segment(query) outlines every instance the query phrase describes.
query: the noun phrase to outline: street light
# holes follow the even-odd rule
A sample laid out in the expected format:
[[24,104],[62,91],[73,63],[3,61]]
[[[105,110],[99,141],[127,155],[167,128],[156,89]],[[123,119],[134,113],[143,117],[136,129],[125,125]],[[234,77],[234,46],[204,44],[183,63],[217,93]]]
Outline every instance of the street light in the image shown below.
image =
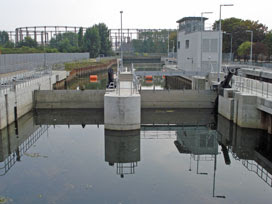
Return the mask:
[[253,31],[251,30],[246,30],[246,32],[251,33],[251,42],[250,55],[250,62],[252,65],[252,54],[253,40]]
[[225,33],[225,34],[230,36],[230,53],[229,60],[231,63],[232,55],[232,44],[233,38],[232,33]]
[[200,70],[202,73],[202,51],[203,53],[202,46],[202,31],[205,31],[205,28],[203,20],[203,14],[211,14],[214,12],[201,12],[201,27],[202,25],[201,32],[201,37],[200,41],[201,39],[200,48],[201,53],[200,56]]
[[221,10],[222,6],[235,6],[232,4],[222,4],[220,5],[219,20],[219,36],[218,51],[218,83],[220,80],[220,75],[222,60],[222,53],[221,38]]
[[169,57],[169,29],[168,31],[168,59]]
[[121,50],[120,48],[121,54],[121,68],[123,68],[123,50],[122,37],[123,37],[122,34],[123,36],[122,29],[122,17],[123,11],[120,11],[121,17]]

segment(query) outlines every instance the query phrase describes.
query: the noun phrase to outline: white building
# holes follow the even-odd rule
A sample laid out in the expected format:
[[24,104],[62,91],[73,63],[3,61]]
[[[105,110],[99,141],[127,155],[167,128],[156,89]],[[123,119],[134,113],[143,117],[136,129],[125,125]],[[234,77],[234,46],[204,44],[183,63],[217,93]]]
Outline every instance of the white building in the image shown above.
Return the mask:
[[[205,22],[208,18],[194,17],[186,17],[176,21],[179,23],[179,27],[177,37],[177,52],[178,68],[183,70],[190,71],[210,72],[212,71],[217,72],[218,67],[219,31],[210,31],[212,30],[206,31],[205,28]],[[202,38],[202,43],[200,42]]]

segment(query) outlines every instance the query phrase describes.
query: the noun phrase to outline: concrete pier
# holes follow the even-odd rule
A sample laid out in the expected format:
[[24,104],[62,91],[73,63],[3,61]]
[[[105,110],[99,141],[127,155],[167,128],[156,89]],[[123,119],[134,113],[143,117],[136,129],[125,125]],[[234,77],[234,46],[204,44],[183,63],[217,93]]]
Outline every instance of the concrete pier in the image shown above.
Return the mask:
[[112,90],[108,90],[105,94],[104,99],[104,113],[105,129],[114,130],[133,130],[140,129],[141,107],[141,97],[134,83],[133,78],[133,72],[121,72],[118,79],[117,88]]
[[219,97],[218,112],[227,119],[232,121],[239,126],[245,128],[263,129],[268,131],[270,134],[272,123],[271,119],[272,111],[272,102],[271,97],[267,97],[267,95],[263,95],[256,93],[251,93],[240,90],[234,89],[225,89],[222,96],[221,94]]

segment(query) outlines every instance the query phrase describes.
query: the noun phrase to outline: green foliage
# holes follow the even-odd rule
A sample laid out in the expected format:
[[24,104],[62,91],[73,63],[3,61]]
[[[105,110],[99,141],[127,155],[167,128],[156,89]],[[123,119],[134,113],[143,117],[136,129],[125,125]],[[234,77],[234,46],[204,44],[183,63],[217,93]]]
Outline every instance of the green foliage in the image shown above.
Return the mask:
[[38,43],[33,39],[30,37],[25,37],[23,41],[19,42],[16,47],[20,48],[21,47],[38,48],[36,47],[38,47]]
[[65,63],[64,66],[65,64],[65,69],[66,71],[70,71],[77,68],[83,68],[92,66],[97,65],[107,64],[110,61],[108,60],[101,60],[98,62],[97,63],[95,59],[87,59],[89,60],[85,60],[73,62]]
[[15,46],[15,44],[11,41],[9,41],[5,43],[4,46],[6,48],[14,48]]
[[79,52],[80,50],[79,46],[78,45],[78,35],[75,33],[71,32],[67,32],[65,33],[56,35],[54,39],[53,37],[50,41],[50,46],[57,49],[61,52]]
[[272,54],[272,31],[271,31],[267,33],[265,37],[264,42],[267,47],[267,51],[268,59],[270,59],[270,57]]
[[103,54],[105,56],[113,55],[112,46],[109,37],[109,30],[107,26],[103,23],[98,24],[93,26],[87,29],[85,35],[83,33],[83,28],[81,27],[78,33],[68,32],[55,35],[50,41],[49,47],[45,47],[41,46],[39,47],[38,43],[30,37],[26,37],[20,42],[16,44],[16,49],[13,42],[9,41],[8,33],[4,31],[0,31],[0,44],[2,53],[31,53],[54,52],[89,52],[91,57],[96,57],[100,54]]
[[247,41],[243,43],[239,46],[237,51],[239,56],[245,56],[249,54],[251,45],[251,42]]
[[[132,40],[132,44],[135,52],[142,53],[167,53],[168,45],[168,31],[166,30],[161,30],[163,31],[149,32],[142,32],[139,34],[139,38],[136,40]],[[173,43],[171,43],[171,40],[174,40],[174,44],[175,50],[176,52],[176,44],[177,40],[176,36],[176,32],[171,32],[169,35],[169,44],[170,51],[173,47]]]
[[47,48],[43,49],[42,47],[34,48],[27,47],[23,46],[24,47],[16,48],[0,48],[2,54],[16,54],[33,53],[41,53],[45,52],[50,53],[55,53],[59,51],[57,49]]
[[112,54],[112,50],[111,49],[112,45],[109,38],[109,30],[107,26],[103,23],[99,23],[98,25],[93,25],[98,29],[100,40],[100,52],[98,53],[103,54],[106,56],[108,56]]
[[[169,50],[172,51],[173,49],[173,45],[174,47],[174,52],[177,52],[177,32],[171,32],[169,36]],[[174,41],[174,45],[173,43]]]
[[84,37],[83,33],[83,29],[81,26],[78,33],[78,46],[81,50],[83,47],[83,37]]
[[7,32],[5,31],[0,31],[0,45],[4,46],[8,41],[9,43],[9,36]]
[[88,51],[90,54],[90,58],[94,58],[97,57],[100,51],[100,38],[98,28],[95,26],[92,27],[87,29],[85,34],[84,37],[84,51]]
[[[250,39],[250,33],[247,33],[246,30],[252,30],[253,32],[253,42],[262,42],[265,38],[267,30],[267,27],[257,21],[245,20],[240,19],[236,18],[230,18],[222,20],[222,30],[227,33],[231,33],[232,34],[233,42],[233,51],[235,55],[239,55],[240,56],[238,53],[238,48],[243,42],[251,40]],[[230,52],[230,35],[226,36],[227,35],[224,35],[223,40],[223,52]],[[217,30],[218,26],[218,21],[216,21],[213,26],[213,30]]]

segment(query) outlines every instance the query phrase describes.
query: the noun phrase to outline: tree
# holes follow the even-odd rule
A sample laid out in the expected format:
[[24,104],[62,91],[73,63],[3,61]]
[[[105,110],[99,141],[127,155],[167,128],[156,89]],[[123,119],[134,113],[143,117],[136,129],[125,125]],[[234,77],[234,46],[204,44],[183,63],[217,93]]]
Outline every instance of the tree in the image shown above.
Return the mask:
[[0,31],[0,45],[4,46],[9,40],[9,36],[7,32],[5,31]]
[[250,51],[251,43],[252,42],[247,41],[243,43],[238,47],[238,48],[237,52],[240,57],[243,57],[245,61],[246,61]]
[[25,37],[23,41],[19,42],[17,45],[17,47],[24,47],[37,48],[38,46],[38,45],[37,41],[36,41],[30,37]]
[[[240,19],[236,18],[230,18],[222,20],[222,31],[226,32],[227,33],[231,33],[233,38],[233,45],[232,43],[234,55],[238,55],[238,47],[244,42],[250,40],[250,33],[247,33],[246,30],[252,30],[254,35],[253,36],[253,42],[262,42],[265,38],[265,34],[267,31],[267,27],[257,21],[245,20]],[[223,41],[223,52],[229,52],[230,50],[230,37],[226,37],[224,34]],[[213,26],[213,30],[217,30],[218,26],[218,21],[216,21]]]
[[100,24],[93,26],[97,28],[99,33],[100,39],[100,54],[104,54],[106,56],[110,55],[112,51],[111,49],[112,45],[109,38],[109,31],[107,26],[103,23],[98,23]]
[[169,44],[170,42],[169,48],[171,52],[173,48],[173,42],[171,41],[174,41],[174,51],[177,52],[177,32],[171,32],[169,35]]
[[267,47],[267,51],[268,59],[270,62],[270,57],[272,54],[272,31],[271,31],[267,33],[265,37],[264,42]]
[[50,41],[50,47],[58,49],[61,52],[79,52],[78,41],[78,35],[75,33],[71,32],[67,32],[65,33],[56,35],[54,39],[53,37]]
[[255,42],[253,45],[253,60],[254,58],[256,63],[260,57],[260,60],[263,60],[263,57],[267,55],[268,51],[268,48],[264,43],[260,42]]
[[[135,52],[146,53],[167,53],[168,33],[168,31],[166,30],[162,30],[160,31],[148,31],[140,32],[137,41],[136,39],[132,40],[133,47]],[[173,35],[171,32],[170,35],[172,34],[172,39],[175,40],[175,43],[173,44],[176,44],[176,39],[174,32],[173,31]],[[170,39],[170,50],[172,46]]]
[[84,51],[88,51],[90,54],[90,58],[92,58],[97,57],[100,51],[100,38],[98,28],[95,26],[92,27],[87,29],[85,34],[84,37]]
[[78,47],[82,49],[83,45],[83,36],[84,38],[83,33],[83,29],[81,26],[78,33]]

